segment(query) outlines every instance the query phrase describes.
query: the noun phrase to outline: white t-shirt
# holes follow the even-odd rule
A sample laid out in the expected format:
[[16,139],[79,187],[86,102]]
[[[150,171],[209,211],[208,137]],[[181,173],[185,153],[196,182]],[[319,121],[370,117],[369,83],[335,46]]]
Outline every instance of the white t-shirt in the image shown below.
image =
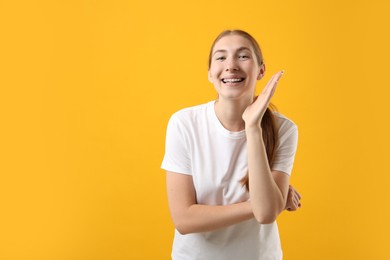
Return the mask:
[[[238,132],[231,132],[224,128],[217,117],[214,108],[215,100],[205,104],[183,109],[173,114],[169,121],[167,131],[165,153],[161,168],[169,171],[192,176],[196,192],[196,199],[198,204],[216,205],[227,205],[249,200],[249,194],[240,181],[247,173],[247,154],[245,130]],[[231,226],[214,231],[181,235],[176,229],[172,252],[172,259],[188,260],[201,259],[209,260],[250,259],[282,259],[282,254],[278,229],[276,222],[264,225],[258,223],[254,218]],[[279,136],[279,141],[272,170],[278,170],[290,175],[293,165],[297,144],[298,132],[296,126],[291,120],[276,112],[276,125]]]

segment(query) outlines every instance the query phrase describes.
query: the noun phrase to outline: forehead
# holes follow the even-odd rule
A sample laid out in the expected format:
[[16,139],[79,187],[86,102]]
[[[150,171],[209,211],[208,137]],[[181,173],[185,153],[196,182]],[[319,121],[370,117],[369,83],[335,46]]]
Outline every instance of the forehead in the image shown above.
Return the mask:
[[250,41],[246,38],[242,36],[238,35],[226,35],[217,41],[214,46],[213,51],[214,52],[218,50],[220,50],[233,51],[243,47],[247,48],[253,51],[253,47]]

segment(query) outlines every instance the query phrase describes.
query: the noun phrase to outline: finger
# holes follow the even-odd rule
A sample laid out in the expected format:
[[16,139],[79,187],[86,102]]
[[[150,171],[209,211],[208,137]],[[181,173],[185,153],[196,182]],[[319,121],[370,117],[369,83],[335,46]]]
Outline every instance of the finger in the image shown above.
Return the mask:
[[277,81],[279,77],[279,73],[275,73],[267,83],[262,92],[263,93],[269,92],[274,86]]
[[292,211],[296,209],[296,205],[294,205],[294,195],[291,190],[288,195],[287,201],[286,204],[286,209],[290,211]]
[[298,191],[296,190],[294,190],[295,194],[297,195],[300,200],[302,197]]
[[292,189],[293,189],[296,196],[300,199],[302,198],[301,194],[292,186],[290,184],[291,188]]
[[297,206],[301,203],[299,201],[295,196],[293,201],[294,203],[294,207],[295,205],[297,209],[299,207]]
[[283,76],[284,72],[284,70],[279,71],[276,75],[277,75],[277,81],[279,81],[279,79]]
[[265,88],[264,88],[263,92],[266,93],[272,92],[275,88],[278,82],[281,75],[279,74],[281,73],[277,73],[275,74],[274,74],[268,82]]
[[297,206],[292,204],[292,205],[287,208],[288,211],[296,211],[297,210]]
[[284,73],[283,69],[282,71],[281,71],[277,73],[271,78],[270,83],[271,83],[269,87],[267,89],[270,93],[269,97],[272,97],[274,94],[277,86],[280,79]]
[[300,193],[299,193],[291,184],[289,188],[292,189],[295,194],[299,199],[299,201],[302,197]]
[[294,203],[292,199],[291,199],[287,205],[286,209],[289,211],[295,211],[297,208],[295,204],[294,206]]
[[294,202],[294,210],[296,210],[300,207],[297,206],[299,205]]
[[294,206],[295,204],[297,208],[300,208],[302,206],[298,198],[298,197],[295,196],[294,201]]
[[265,88],[264,89],[264,90],[268,90],[271,89],[276,86],[278,82],[284,73],[283,69],[282,71],[280,71],[274,74],[268,82]]
[[294,191],[294,199],[299,202],[300,200],[300,199],[295,190]]
[[275,92],[277,84],[276,80],[274,77],[267,85],[260,94],[259,104],[265,103],[268,107],[268,105]]
[[276,81],[274,82],[278,82],[280,78],[281,78],[284,73],[284,70],[282,70],[274,74],[271,78],[269,82]]

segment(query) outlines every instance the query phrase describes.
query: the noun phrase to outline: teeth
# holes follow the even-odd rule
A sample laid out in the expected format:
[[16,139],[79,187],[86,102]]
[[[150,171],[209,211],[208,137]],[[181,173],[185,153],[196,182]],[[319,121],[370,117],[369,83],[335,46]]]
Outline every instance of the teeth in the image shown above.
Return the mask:
[[234,78],[230,79],[223,79],[222,81],[225,83],[230,83],[239,82],[243,81],[243,78]]

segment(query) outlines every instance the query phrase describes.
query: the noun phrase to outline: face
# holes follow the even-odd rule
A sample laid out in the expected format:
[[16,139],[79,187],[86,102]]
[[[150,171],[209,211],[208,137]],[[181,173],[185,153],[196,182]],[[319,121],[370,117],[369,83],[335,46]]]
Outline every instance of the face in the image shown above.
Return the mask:
[[209,79],[211,83],[213,83],[219,95],[219,99],[230,99],[253,98],[257,80],[261,79],[265,69],[264,65],[259,66],[250,41],[247,39],[239,35],[227,35],[216,42],[216,43],[212,51],[211,63],[209,71]]

